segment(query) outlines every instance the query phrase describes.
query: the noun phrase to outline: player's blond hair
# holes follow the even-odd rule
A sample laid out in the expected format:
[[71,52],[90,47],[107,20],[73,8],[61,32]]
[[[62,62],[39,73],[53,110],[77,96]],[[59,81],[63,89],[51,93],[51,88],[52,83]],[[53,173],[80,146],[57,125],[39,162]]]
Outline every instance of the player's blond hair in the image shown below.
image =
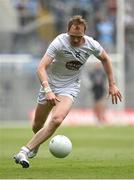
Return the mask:
[[75,16],[74,16],[69,20],[68,25],[68,31],[69,31],[72,25],[76,25],[77,26],[82,24],[84,27],[84,31],[86,31],[87,25],[86,21],[84,21],[86,20],[81,17],[83,16],[77,15]]

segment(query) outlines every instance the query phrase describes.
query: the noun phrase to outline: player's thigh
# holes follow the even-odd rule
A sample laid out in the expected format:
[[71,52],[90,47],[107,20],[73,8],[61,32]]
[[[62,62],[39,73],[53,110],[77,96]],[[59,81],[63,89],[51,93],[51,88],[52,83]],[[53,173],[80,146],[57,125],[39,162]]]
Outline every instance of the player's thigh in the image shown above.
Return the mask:
[[44,123],[46,120],[52,108],[52,105],[51,104],[46,102],[45,104],[37,104],[36,111],[35,112],[34,123]]
[[58,97],[60,100],[61,101],[57,103],[56,106],[53,107],[52,116],[52,117],[56,117],[62,119],[64,119],[69,112],[73,104],[73,102],[71,98],[67,96],[65,96],[59,95]]

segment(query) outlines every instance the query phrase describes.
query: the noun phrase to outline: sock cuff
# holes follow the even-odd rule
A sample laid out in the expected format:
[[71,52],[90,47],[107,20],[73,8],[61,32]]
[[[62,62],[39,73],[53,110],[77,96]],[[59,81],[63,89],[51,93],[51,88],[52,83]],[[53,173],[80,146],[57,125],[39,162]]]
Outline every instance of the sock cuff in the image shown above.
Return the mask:
[[28,153],[27,154],[31,151],[25,146],[24,145],[21,149],[21,151]]

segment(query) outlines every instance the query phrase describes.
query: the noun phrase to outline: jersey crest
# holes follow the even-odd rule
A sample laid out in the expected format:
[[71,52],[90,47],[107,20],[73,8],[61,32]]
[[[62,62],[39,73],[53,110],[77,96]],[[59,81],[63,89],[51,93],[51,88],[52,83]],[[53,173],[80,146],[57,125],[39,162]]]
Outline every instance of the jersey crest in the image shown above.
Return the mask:
[[75,70],[76,71],[80,69],[80,68],[83,64],[81,62],[77,61],[71,61],[66,63],[66,68],[70,70]]

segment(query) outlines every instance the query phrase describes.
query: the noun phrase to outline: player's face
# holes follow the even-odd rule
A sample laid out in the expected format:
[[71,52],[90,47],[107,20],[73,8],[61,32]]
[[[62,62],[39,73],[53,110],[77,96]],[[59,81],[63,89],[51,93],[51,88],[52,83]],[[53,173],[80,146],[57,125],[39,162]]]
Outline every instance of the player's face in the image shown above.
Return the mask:
[[85,30],[84,31],[84,26],[82,25],[72,25],[68,32],[68,33],[70,37],[70,41],[71,45],[77,47],[83,44],[84,42],[84,36],[83,38],[84,34]]

